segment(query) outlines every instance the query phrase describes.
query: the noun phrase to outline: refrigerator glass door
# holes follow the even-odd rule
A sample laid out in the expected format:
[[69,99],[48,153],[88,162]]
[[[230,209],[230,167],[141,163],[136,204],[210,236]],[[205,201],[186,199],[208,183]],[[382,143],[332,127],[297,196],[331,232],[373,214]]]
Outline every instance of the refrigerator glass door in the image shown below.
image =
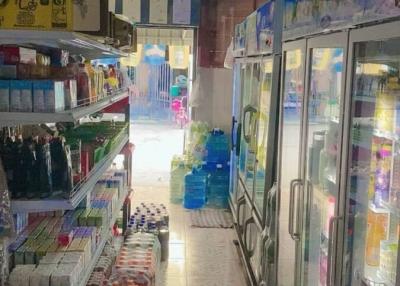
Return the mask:
[[273,62],[273,58],[263,59],[260,70],[261,74],[259,102],[258,123],[256,139],[256,163],[254,189],[254,198],[255,206],[259,216],[262,217],[263,213],[264,201],[266,189],[266,179],[268,175],[270,182],[272,175],[271,170],[267,170],[267,148],[268,144],[275,144],[269,140],[268,140],[270,116],[271,108],[271,92],[272,84]]
[[380,40],[354,43],[352,95],[351,99],[352,113],[349,148],[349,160],[347,190],[348,199],[347,204],[347,231],[345,257],[344,285],[352,286],[365,285],[393,286],[400,285],[399,243],[400,235],[400,82],[400,38],[381,41]]
[[330,285],[328,281],[330,260],[330,248],[334,236],[333,231],[333,222],[336,212],[338,193],[338,184],[337,175],[339,167],[338,153],[341,138],[339,121],[342,87],[344,48],[310,48],[310,58],[309,83],[307,103],[307,132],[305,156],[306,170],[304,210],[303,214],[301,284],[311,286]]
[[301,143],[301,129],[303,109],[304,83],[305,42],[301,42],[294,47],[287,50],[283,53],[282,93],[280,107],[280,139],[278,181],[278,200],[279,204],[278,229],[279,240],[277,276],[279,286],[293,286],[294,283],[296,243],[288,233],[289,223],[289,208],[292,207],[289,202],[291,182],[300,177],[299,165],[300,161]]
[[239,165],[240,175],[250,198],[252,198],[253,194],[256,150],[256,133],[257,123],[259,87],[260,69],[260,63],[246,63],[244,82],[244,93],[242,101],[242,126]]
[[[230,173],[230,197],[234,208],[236,208],[238,181],[238,158],[240,147],[240,133],[241,127],[240,120],[241,120],[240,116],[242,87],[243,75],[241,65],[241,63],[235,63],[234,68],[233,93],[234,96],[232,106],[232,115],[231,144],[232,148],[231,150]],[[231,210],[235,212],[235,209]]]

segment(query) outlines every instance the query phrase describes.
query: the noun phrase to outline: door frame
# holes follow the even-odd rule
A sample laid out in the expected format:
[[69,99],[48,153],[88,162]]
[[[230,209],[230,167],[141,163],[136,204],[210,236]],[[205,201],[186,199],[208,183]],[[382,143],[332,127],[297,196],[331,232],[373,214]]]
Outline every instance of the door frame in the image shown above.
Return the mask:
[[[353,116],[352,111],[353,105],[352,100],[354,77],[354,66],[355,54],[354,50],[355,44],[362,42],[382,41],[400,37],[400,32],[399,28],[400,22],[398,19],[397,21],[369,26],[351,30],[349,34],[348,55],[346,85],[346,108],[344,118],[344,130],[346,131],[343,135],[343,144],[341,172],[341,185],[343,190],[341,193],[343,204],[342,202],[343,226],[342,237],[340,238],[342,251],[338,251],[337,261],[338,261],[337,269],[338,269],[336,276],[341,285],[344,285],[346,272],[344,260],[345,260],[345,251],[348,249],[345,243],[347,235],[346,229],[348,224],[349,216],[349,210],[350,206],[349,201],[350,198],[347,189],[350,184],[348,176],[351,169],[352,160],[350,144],[352,123]],[[400,274],[396,275],[396,285],[400,285]],[[399,258],[397,264],[397,273],[400,273],[400,260]],[[400,250],[399,248],[398,257],[400,257]]]
[[[341,251],[341,247],[342,243],[339,239],[339,234],[344,226],[338,222],[342,221],[341,203],[341,195],[342,191],[340,177],[341,171],[342,157],[341,159],[344,127],[344,115],[346,103],[346,89],[348,50],[348,43],[349,31],[340,31],[327,35],[322,35],[311,38],[307,40],[306,70],[305,79],[305,90],[303,116],[303,123],[302,130],[303,134],[301,158],[301,176],[304,186],[302,207],[303,209],[301,221],[303,222],[309,212],[306,208],[306,203],[310,200],[308,188],[309,183],[306,177],[307,173],[308,145],[309,127],[308,129],[309,118],[308,113],[310,100],[311,90],[312,56],[312,50],[319,48],[343,48],[343,67],[341,87],[340,101],[338,149],[337,154],[336,175],[336,199],[335,216],[338,223],[333,232],[332,239],[332,256],[331,260],[328,259],[328,269],[327,278],[334,282],[327,285],[336,285],[337,277],[337,265],[338,261],[337,256]],[[303,254],[302,240],[300,247],[300,254],[295,258],[300,259],[295,262],[298,267],[299,277],[298,275],[300,286],[303,282],[303,262],[304,252]],[[304,231],[302,224],[301,233]]]
[[[300,125],[300,137],[303,132],[302,128],[303,124],[302,123],[304,112],[305,83],[306,61],[307,41],[304,39],[295,41],[282,43],[282,51],[280,75],[279,105],[278,135],[278,144],[277,148],[278,152],[277,161],[277,175],[276,173],[277,181],[277,206],[276,225],[275,225],[277,236],[275,262],[277,266],[276,277],[275,281],[279,284],[279,277],[278,273],[280,256],[279,252],[280,238],[280,223],[281,201],[281,192],[282,172],[281,172],[283,165],[282,161],[283,135],[284,107],[283,107],[285,98],[284,94],[285,90],[285,81],[286,53],[290,51],[301,50],[303,54],[302,63],[303,74],[302,77],[303,89],[301,113],[299,125]],[[296,270],[292,281],[295,283],[298,277],[298,273],[296,265],[297,257],[299,253],[299,241],[295,241],[295,256],[293,268]],[[300,153],[297,167],[298,171],[297,178],[301,179],[301,148],[299,148]],[[291,234],[285,232],[288,236]],[[297,217],[299,216],[300,210],[297,215]],[[299,140],[299,144],[301,144],[301,140]],[[298,201],[296,205],[300,205]]]
[[[256,204],[255,199],[256,195],[254,190],[252,200],[254,207],[254,211],[259,218],[263,229],[266,227],[266,209],[267,207],[265,203],[269,192],[273,186],[277,176],[277,172],[274,168],[277,157],[274,152],[277,146],[276,142],[278,137],[276,130],[278,126],[279,114],[279,107],[280,87],[279,80],[281,72],[281,55],[269,55],[261,57],[261,64],[265,63],[266,60],[272,60],[272,78],[270,94],[270,105],[268,127],[266,153],[266,173],[264,185],[263,204],[262,209],[259,210]],[[253,187],[255,190],[256,179],[254,179]],[[257,136],[259,131],[258,129],[259,125],[257,125]],[[260,87],[260,98],[261,96],[261,85]],[[260,82],[262,85],[263,77]],[[257,159],[255,163],[257,167]],[[257,171],[256,167],[255,171]]]

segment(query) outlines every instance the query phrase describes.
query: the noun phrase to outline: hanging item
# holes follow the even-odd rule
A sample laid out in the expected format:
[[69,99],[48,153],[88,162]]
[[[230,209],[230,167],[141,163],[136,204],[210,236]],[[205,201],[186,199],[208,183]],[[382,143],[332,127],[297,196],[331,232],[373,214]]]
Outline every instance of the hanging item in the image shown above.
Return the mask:
[[155,45],[148,44],[144,45],[144,55],[143,62],[152,65],[160,65],[165,63],[165,56],[166,46],[164,45]]
[[169,63],[172,69],[187,69],[189,65],[189,58],[190,50],[189,46],[169,46]]

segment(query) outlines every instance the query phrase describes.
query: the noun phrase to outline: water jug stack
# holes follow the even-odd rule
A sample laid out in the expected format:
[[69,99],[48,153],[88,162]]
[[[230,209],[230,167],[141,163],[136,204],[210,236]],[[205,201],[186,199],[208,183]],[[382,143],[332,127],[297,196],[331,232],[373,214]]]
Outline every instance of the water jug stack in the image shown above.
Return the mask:
[[230,155],[229,140],[222,130],[216,128],[211,131],[207,140],[206,145],[206,154],[205,161],[209,164],[224,164],[230,160]]
[[203,167],[209,174],[209,178],[207,196],[207,206],[214,208],[228,208],[229,184],[230,169],[229,166],[230,156],[229,141],[228,137],[219,129],[215,129],[210,132],[206,145],[206,158],[205,156],[206,163]]
[[216,169],[210,173],[209,184],[209,188],[207,196],[207,206],[214,208],[228,208],[229,185],[230,171],[229,165],[225,164],[226,165],[220,164],[216,164]]
[[185,176],[185,181],[184,185],[185,189],[184,198],[183,204],[185,208],[190,209],[199,209],[204,207],[206,203],[207,179],[207,173],[199,168],[194,167],[190,173]]

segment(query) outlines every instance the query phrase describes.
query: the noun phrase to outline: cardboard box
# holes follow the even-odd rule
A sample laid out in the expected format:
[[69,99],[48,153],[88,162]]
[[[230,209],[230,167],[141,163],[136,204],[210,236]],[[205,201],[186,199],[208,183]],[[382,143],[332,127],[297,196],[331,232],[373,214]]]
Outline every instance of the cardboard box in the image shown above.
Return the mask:
[[47,30],[54,29],[72,31],[73,11],[72,1],[37,1],[21,0],[19,1],[9,1],[4,5],[0,6],[0,29],[26,29]]

